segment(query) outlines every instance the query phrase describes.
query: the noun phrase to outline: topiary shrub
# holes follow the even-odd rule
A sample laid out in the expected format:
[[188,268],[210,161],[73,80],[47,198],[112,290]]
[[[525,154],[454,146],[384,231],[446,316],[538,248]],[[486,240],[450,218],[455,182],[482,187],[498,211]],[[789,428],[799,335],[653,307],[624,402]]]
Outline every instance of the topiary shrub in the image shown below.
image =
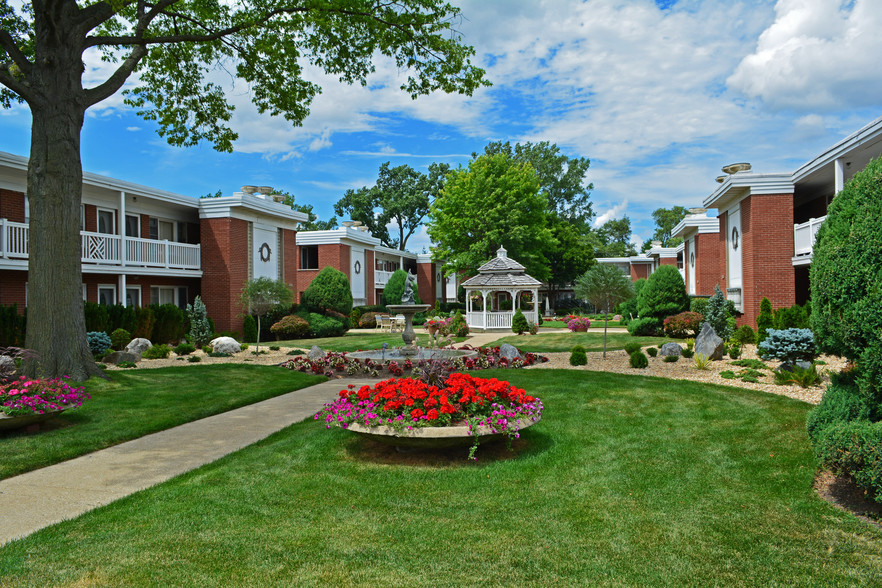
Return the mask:
[[303,338],[309,335],[310,327],[308,321],[296,315],[287,315],[271,326],[270,331],[279,338]]
[[642,347],[640,343],[632,342],[625,345],[624,348],[625,352],[629,355],[631,355],[637,351],[641,350]]
[[760,312],[757,318],[757,344],[761,343],[765,338],[768,330],[774,328],[774,321],[771,302],[768,298],[763,297],[760,304]]
[[310,337],[317,338],[334,337],[341,336],[346,333],[347,328],[342,321],[335,318],[315,313],[309,313],[307,316],[309,327],[309,333]]
[[666,317],[688,310],[689,306],[689,298],[686,292],[684,280],[675,266],[663,265],[651,274],[637,298],[638,313],[640,317],[655,317],[659,319],[659,324]]
[[166,344],[158,344],[146,349],[142,354],[143,359],[163,359],[168,358],[171,352],[171,348]]
[[88,342],[91,353],[96,356],[103,356],[112,345],[111,338],[105,332],[91,331],[87,333]]
[[585,348],[579,345],[577,345],[572,348],[571,353],[569,360],[570,365],[575,366],[587,365],[587,356]]
[[321,313],[332,311],[348,316],[352,309],[353,300],[349,281],[344,273],[330,266],[326,266],[317,275],[303,293],[301,297],[301,303],[308,311]]
[[645,354],[639,351],[636,351],[630,355],[629,361],[630,367],[637,369],[643,369],[648,367],[648,359]]
[[256,319],[251,315],[245,315],[243,322],[243,340],[247,342],[256,342],[258,337],[257,324]]
[[197,347],[190,343],[183,342],[179,344],[173,348],[174,353],[179,356],[183,356],[188,355],[194,352]]
[[684,338],[697,336],[704,318],[701,314],[695,312],[687,311],[678,314],[670,316],[664,319],[664,334],[673,338]]
[[120,328],[113,331],[110,336],[112,347],[117,350],[123,349],[132,339],[130,332],[124,329]]
[[512,325],[511,330],[519,335],[525,332],[529,331],[529,325],[522,311],[520,309],[516,310],[512,319]]
[[651,357],[656,357],[658,353],[658,349],[655,347],[651,347],[647,348],[646,353]]
[[189,339],[195,346],[201,346],[209,342],[212,338],[213,330],[208,320],[206,308],[200,296],[196,296],[193,304],[186,307],[186,313],[190,323],[189,332]]
[[763,357],[779,360],[791,366],[797,361],[811,362],[816,355],[816,351],[813,334],[809,329],[789,329],[781,330],[769,329],[767,333],[767,337],[759,346],[763,351]]
[[628,332],[633,336],[657,336],[663,334],[663,323],[662,319],[654,317],[641,317],[628,322],[627,327]]
[[709,300],[705,312],[705,320],[714,330],[719,337],[725,341],[729,339],[732,334],[731,325],[729,321],[731,316],[726,299],[719,285],[716,285],[714,293]]

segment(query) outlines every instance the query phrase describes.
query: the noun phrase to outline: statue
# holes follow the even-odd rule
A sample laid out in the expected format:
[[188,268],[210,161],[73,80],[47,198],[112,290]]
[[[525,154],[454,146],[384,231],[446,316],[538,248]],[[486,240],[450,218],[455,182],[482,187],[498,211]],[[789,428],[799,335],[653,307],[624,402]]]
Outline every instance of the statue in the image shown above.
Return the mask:
[[416,275],[412,274],[408,271],[401,300],[401,304],[415,304],[414,287],[416,284]]

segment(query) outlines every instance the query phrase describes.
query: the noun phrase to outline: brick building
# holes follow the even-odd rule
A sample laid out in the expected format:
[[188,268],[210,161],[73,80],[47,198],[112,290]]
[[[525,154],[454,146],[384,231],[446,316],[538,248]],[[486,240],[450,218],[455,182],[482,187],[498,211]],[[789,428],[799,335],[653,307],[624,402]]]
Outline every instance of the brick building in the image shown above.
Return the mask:
[[[380,247],[378,240],[353,225],[336,230],[298,233],[298,227],[308,216],[274,200],[268,187],[245,186],[231,196],[198,199],[85,172],[80,215],[83,301],[134,306],[171,303],[183,307],[200,294],[219,331],[241,331],[243,319],[237,297],[247,280],[260,277],[284,280],[298,298],[322,267],[330,265],[344,272],[350,280],[356,305],[375,302],[392,271],[401,267],[418,274],[419,294],[425,302],[455,297],[457,283],[442,279],[440,267],[427,256]],[[27,158],[0,152],[0,304],[17,304],[20,310],[27,306],[28,292],[29,221],[26,188]]]

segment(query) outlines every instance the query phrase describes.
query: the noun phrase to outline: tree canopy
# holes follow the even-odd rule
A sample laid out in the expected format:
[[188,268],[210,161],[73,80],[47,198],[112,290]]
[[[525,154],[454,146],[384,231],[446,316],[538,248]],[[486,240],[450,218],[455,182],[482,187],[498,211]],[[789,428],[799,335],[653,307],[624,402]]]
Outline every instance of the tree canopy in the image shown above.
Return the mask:
[[548,261],[544,252],[554,245],[554,238],[548,226],[548,200],[541,192],[538,177],[530,164],[515,162],[503,153],[489,155],[482,155],[470,161],[467,169],[460,167],[449,174],[444,188],[431,206],[428,233],[437,246],[432,249],[437,258],[447,260],[445,270],[469,273],[475,273],[478,267],[493,257],[500,246],[504,246],[510,256],[525,266],[527,273],[540,280],[546,280],[549,275]]
[[[172,145],[189,146],[205,140],[221,151],[231,151],[237,135],[228,125],[234,109],[213,76],[220,70],[246,83],[258,112],[284,117],[290,124],[301,125],[320,86],[306,79],[305,68],[310,65],[347,83],[365,84],[378,56],[388,56],[406,76],[400,87],[414,98],[437,90],[470,94],[487,83],[482,70],[469,63],[474,50],[463,43],[453,27],[461,12],[443,0],[284,0],[277,2],[242,0],[232,3],[159,0],[155,2],[46,0],[22,3],[0,0],[0,104],[6,108],[16,101],[27,103],[33,116],[27,190],[30,210],[29,321],[26,343],[40,358],[28,365],[29,374],[68,375],[79,380],[100,372],[87,346],[82,308],[79,212],[82,191],[81,132],[87,109],[117,93],[131,77],[135,88],[125,91],[125,102],[143,118],[156,124],[158,133]],[[84,87],[84,54],[93,49],[116,68],[92,87]]]
[[632,230],[630,218],[626,216],[620,219],[612,219],[608,221],[596,230],[596,235],[597,241],[595,251],[595,257],[623,257],[636,255],[636,251],[631,241]]
[[[449,170],[449,165],[444,163],[434,163],[429,166],[429,174],[424,174],[406,165],[391,167],[389,161],[380,166],[376,185],[355,190],[347,190],[343,197],[333,206],[338,216],[348,216],[353,220],[360,221],[367,227],[371,234],[388,247],[404,250],[408,240],[419,227],[428,213],[430,206],[444,185],[444,179]],[[398,227],[398,235],[394,237],[390,235],[388,228],[390,222]]]
[[635,296],[635,289],[629,277],[624,274],[614,265],[600,263],[595,265],[578,278],[575,284],[574,291],[576,296],[590,302],[596,310],[604,314],[604,344],[603,353],[605,358],[606,350],[608,314],[619,304]]
[[[651,240],[660,241],[662,247],[675,247],[682,243],[682,238],[672,236],[672,232],[674,228],[687,214],[687,209],[681,206],[674,206],[669,209],[663,208],[659,208],[652,212],[652,218],[655,220],[656,228]],[[644,242],[644,251],[648,250],[649,246]]]

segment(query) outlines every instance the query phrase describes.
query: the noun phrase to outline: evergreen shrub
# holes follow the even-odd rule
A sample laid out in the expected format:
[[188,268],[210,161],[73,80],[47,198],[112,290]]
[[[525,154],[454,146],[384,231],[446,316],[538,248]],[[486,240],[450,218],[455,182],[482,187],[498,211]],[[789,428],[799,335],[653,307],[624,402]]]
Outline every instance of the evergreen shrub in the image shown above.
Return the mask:
[[663,265],[650,275],[645,285],[637,296],[637,309],[640,317],[654,317],[659,319],[659,323],[666,317],[688,310],[689,306],[689,299],[683,279],[676,267],[669,265]]
[[654,317],[642,317],[628,321],[627,328],[628,332],[633,336],[657,336],[663,334],[663,323],[662,319]]
[[110,330],[110,317],[106,305],[90,302],[84,302],[84,309],[85,323],[87,332],[106,332]]
[[176,355],[181,356],[189,355],[195,351],[197,347],[190,343],[185,342],[179,344],[175,346],[173,350]]
[[132,339],[130,332],[122,328],[118,328],[111,333],[110,338],[113,349],[120,350],[124,349],[126,346]]
[[278,338],[297,339],[309,336],[310,326],[308,321],[296,315],[287,315],[271,326],[271,332]]
[[632,343],[627,343],[624,347],[625,352],[629,355],[631,355],[642,348],[641,344],[636,342],[630,342]]
[[648,359],[645,354],[639,351],[637,351],[630,355],[629,361],[630,367],[637,369],[643,369],[648,367]]
[[112,345],[111,337],[107,333],[98,331],[91,331],[87,333],[88,342],[91,353],[96,356],[103,356]]
[[787,329],[781,330],[769,329],[765,340],[759,346],[763,351],[763,357],[779,360],[787,364],[792,364],[797,361],[805,361],[810,362],[814,359],[816,352],[813,334],[810,329]]
[[209,342],[212,338],[213,330],[208,320],[206,308],[200,296],[196,296],[193,305],[188,304],[186,308],[186,313],[189,320],[189,338],[190,342],[199,347]]
[[137,325],[136,320],[136,307],[128,306],[123,306],[122,303],[105,307],[108,314],[108,327],[106,332],[110,332],[121,328],[130,332],[134,331]]
[[774,321],[772,307],[770,300],[767,297],[763,297],[760,304],[760,312],[757,318],[757,344],[761,343],[766,338],[768,330],[774,328]]
[[341,336],[346,332],[347,327],[341,320],[328,316],[323,315],[316,313],[308,313],[307,318],[309,326],[309,333],[310,337],[317,338],[334,337]]
[[[404,292],[406,279],[409,272],[402,269],[394,271],[383,289],[383,301],[385,305],[394,305],[401,304],[401,298]],[[416,304],[422,304],[417,287],[414,290],[414,299]]]
[[656,357],[658,353],[658,349],[655,347],[649,347],[646,351],[650,357]]
[[523,313],[520,309],[517,309],[514,314],[512,321],[512,325],[511,330],[519,335],[529,331],[529,325]]
[[152,309],[148,307],[138,307],[134,309],[135,320],[136,326],[132,333],[133,338],[142,338],[149,339],[152,335],[153,327],[155,323],[155,318]]
[[167,344],[158,344],[148,348],[142,354],[143,359],[164,359],[168,358],[172,350]]
[[618,314],[622,315],[622,324],[627,325],[632,319],[636,319],[638,316],[638,309],[637,302],[640,294],[647,281],[645,278],[639,278],[633,284],[635,293],[634,297],[617,305],[615,310],[617,315]]
[[251,315],[246,315],[243,320],[243,340],[246,342],[256,342],[258,335],[256,319]]
[[469,328],[467,323],[461,312],[457,310],[452,319],[448,327],[450,333],[457,337],[464,337],[469,335]]
[[744,325],[736,329],[731,338],[732,341],[740,345],[751,344],[756,344],[756,332],[748,325]]
[[716,285],[714,293],[708,301],[704,316],[706,322],[709,323],[719,337],[725,341],[731,337],[732,333],[731,326],[729,320],[731,316],[726,299],[719,285]]
[[816,437],[814,445],[815,454],[821,466],[830,469],[834,474],[851,476],[858,487],[867,491],[878,502],[882,502],[882,451],[878,451],[882,444],[882,422],[872,422],[861,420],[840,421],[822,430]]
[[843,381],[843,378],[834,378],[824,394],[819,405],[809,414],[807,421],[807,429],[810,439],[814,442],[825,429],[840,422],[863,421],[869,421],[871,416],[867,405],[863,402],[857,385],[853,382]]
[[803,306],[796,304],[788,308],[784,307],[773,310],[773,321],[775,329],[801,328],[805,329],[810,328],[810,309],[809,305]]
[[181,339],[186,333],[186,328],[184,311],[174,304],[151,304],[150,306],[155,320],[151,336],[149,338],[152,343],[164,343],[175,342]]
[[377,328],[377,316],[381,313],[370,311],[362,314],[357,325],[361,328]]
[[0,305],[0,347],[4,347],[15,346],[20,347],[24,345],[26,333],[26,316],[27,308],[23,309],[25,314],[19,315],[16,303],[8,306]]
[[669,363],[677,362],[678,361],[680,356],[674,355],[668,355],[663,358],[663,361]]
[[579,345],[577,345],[572,348],[571,353],[569,360],[570,365],[575,366],[587,365],[587,356],[585,348]]
[[353,302],[350,283],[344,273],[330,266],[326,266],[317,275],[303,293],[301,303],[310,312],[325,312],[331,310],[348,316],[352,309]]

